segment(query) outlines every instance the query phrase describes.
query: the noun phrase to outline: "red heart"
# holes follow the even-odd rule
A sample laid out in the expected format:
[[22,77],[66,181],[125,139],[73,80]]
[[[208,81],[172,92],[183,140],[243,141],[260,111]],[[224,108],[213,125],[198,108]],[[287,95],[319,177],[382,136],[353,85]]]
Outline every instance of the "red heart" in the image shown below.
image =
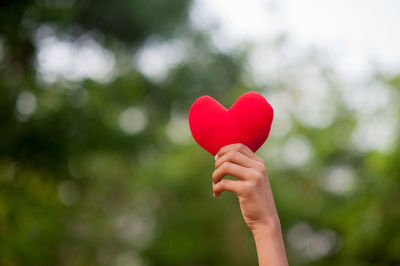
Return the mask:
[[273,109],[264,97],[256,92],[248,92],[239,97],[229,110],[227,109],[217,101],[211,97],[207,96],[203,96],[197,99],[191,107],[189,114],[189,121],[190,129],[195,140],[198,144],[213,155],[216,155],[220,148],[227,145],[235,143],[241,143],[246,145],[254,152],[258,150],[266,140],[269,134],[273,117]]

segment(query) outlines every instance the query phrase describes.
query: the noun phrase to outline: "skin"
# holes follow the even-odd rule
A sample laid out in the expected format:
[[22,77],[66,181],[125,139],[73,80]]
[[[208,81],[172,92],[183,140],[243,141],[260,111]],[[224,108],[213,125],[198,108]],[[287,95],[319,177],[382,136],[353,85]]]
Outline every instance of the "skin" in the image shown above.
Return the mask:
[[[281,227],[268,178],[264,161],[246,146],[241,143],[228,145],[221,148],[215,157],[215,169],[212,176],[213,182],[213,196],[218,198],[223,191],[229,191],[235,193],[238,197],[242,214],[245,221],[252,233],[255,241],[259,264],[261,266],[279,266],[288,265],[284,244],[281,231]],[[223,179],[227,175],[237,178],[237,180]]]

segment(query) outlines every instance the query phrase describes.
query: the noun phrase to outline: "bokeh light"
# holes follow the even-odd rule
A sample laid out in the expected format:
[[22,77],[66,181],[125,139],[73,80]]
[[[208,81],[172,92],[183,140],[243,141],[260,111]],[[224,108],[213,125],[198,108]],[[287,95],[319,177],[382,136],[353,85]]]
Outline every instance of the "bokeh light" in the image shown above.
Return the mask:
[[143,130],[146,127],[147,123],[147,119],[144,113],[140,108],[136,107],[130,107],[120,113],[119,120],[119,124],[121,129],[127,134],[131,135],[136,134]]
[[265,96],[275,111],[269,138],[256,154],[264,160],[279,216],[290,265],[400,265],[399,207],[400,107],[400,4],[394,0],[315,1],[275,0],[230,1],[226,0],[116,1],[35,0],[30,1],[0,1],[0,265],[50,265],[73,266],[100,265],[257,265],[257,256],[253,238],[243,220],[235,195],[226,192],[216,199],[212,197],[211,179],[215,160],[192,139],[188,122],[189,107],[199,96],[208,95],[230,107],[238,97],[247,91],[256,91]]

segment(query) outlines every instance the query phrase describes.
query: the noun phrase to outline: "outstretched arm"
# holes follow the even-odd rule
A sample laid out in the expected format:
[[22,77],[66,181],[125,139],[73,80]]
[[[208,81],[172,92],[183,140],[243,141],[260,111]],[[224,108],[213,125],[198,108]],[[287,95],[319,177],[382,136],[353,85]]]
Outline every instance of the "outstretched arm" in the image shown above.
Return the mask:
[[[232,144],[221,148],[215,158],[215,169],[212,176],[213,180],[213,189],[214,197],[218,197],[223,191],[229,191],[234,193],[238,196],[241,210],[244,220],[251,230],[255,240],[257,250],[259,266],[279,266],[288,265],[284,244],[282,236],[280,223],[265,167],[264,161],[253,152],[246,146],[242,144]],[[238,180],[223,179],[225,175],[229,175],[238,179]]]

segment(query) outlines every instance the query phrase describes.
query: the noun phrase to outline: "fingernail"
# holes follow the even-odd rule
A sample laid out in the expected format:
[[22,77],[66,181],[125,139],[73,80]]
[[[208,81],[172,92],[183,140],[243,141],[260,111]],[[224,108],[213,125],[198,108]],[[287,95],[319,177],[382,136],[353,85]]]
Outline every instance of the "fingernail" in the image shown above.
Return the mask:
[[216,161],[218,158],[218,154],[216,154],[214,158],[215,158]]
[[216,195],[214,191],[213,193],[213,197],[216,198]]

